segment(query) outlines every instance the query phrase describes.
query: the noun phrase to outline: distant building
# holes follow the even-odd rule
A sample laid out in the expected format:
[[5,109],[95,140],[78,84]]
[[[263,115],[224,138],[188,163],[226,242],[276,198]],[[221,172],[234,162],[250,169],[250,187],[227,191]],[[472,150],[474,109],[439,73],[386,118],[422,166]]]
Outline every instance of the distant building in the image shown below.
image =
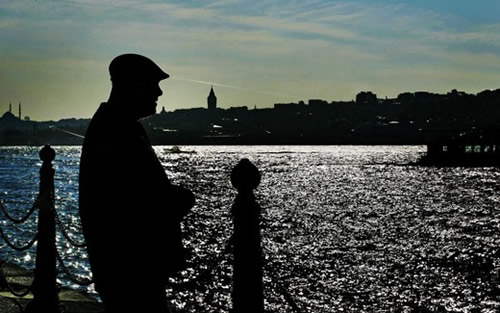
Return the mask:
[[0,129],[17,129],[21,128],[23,124],[21,120],[12,113],[12,104],[9,104],[9,111],[6,112],[1,116],[0,121]]
[[308,105],[311,106],[324,106],[328,105],[328,102],[326,100],[318,99],[311,99],[309,100],[308,101]]
[[16,121],[18,120],[12,112],[8,111],[2,115],[2,121]]
[[217,97],[216,97],[212,86],[208,97],[207,98],[208,110],[211,111],[215,111],[217,107]]
[[443,95],[435,94],[429,92],[421,91],[417,91],[419,92],[415,92],[415,104],[418,106],[427,105],[431,105],[439,102],[440,99],[444,97]]
[[240,107],[231,107],[225,111],[228,112],[230,114],[243,114],[248,112],[248,108],[247,106],[244,106]]
[[9,103],[9,110],[5,113],[3,114],[2,118],[4,118],[10,120],[22,120],[21,109],[21,104],[19,101],[18,112],[18,117],[16,117],[12,111],[12,103]]
[[451,92],[447,93],[447,95],[450,99],[451,98],[463,97],[467,95],[466,93],[462,91],[458,91],[455,89],[454,88]]
[[361,105],[373,105],[378,103],[377,97],[376,94],[375,94],[370,91],[366,92],[361,92],[356,95],[356,104]]
[[304,102],[302,101],[298,102],[300,103],[275,103],[274,105],[274,109],[279,110],[295,111],[300,111],[306,109],[306,106]]
[[415,101],[415,95],[414,93],[406,92],[398,95],[397,100],[400,103],[404,105],[406,105],[413,104]]
[[313,110],[325,110],[331,108],[331,104],[324,100],[318,99],[310,99],[308,102],[308,106]]
[[[20,120],[20,118],[18,119],[12,112],[12,105],[10,102],[9,106],[9,110],[2,115],[2,120],[3,122],[7,121],[12,122]],[[20,105],[19,107],[19,112],[20,110]]]

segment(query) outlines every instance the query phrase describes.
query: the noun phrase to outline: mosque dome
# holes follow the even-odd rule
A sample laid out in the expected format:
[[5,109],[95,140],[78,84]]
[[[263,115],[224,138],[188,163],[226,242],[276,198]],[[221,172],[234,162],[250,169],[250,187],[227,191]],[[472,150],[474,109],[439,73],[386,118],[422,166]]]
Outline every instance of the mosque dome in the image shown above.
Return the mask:
[[9,120],[18,120],[18,119],[12,112],[8,111],[2,115],[2,119]]

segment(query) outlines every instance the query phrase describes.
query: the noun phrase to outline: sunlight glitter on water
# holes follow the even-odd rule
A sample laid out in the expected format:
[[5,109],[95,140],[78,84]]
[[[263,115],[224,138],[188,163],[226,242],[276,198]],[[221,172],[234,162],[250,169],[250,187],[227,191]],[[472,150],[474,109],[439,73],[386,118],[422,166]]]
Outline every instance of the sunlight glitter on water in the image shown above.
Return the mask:
[[[421,307],[434,311],[445,309],[471,313],[473,309],[494,310],[500,307],[498,296],[499,245],[500,171],[494,168],[440,168],[409,166],[403,165],[416,160],[426,147],[352,146],[190,146],[180,148],[197,153],[169,153],[166,147],[154,147],[172,181],[192,189],[197,197],[197,204],[182,224],[186,247],[192,251],[191,261],[195,266],[172,281],[189,280],[205,272],[204,281],[193,283],[191,290],[168,289],[173,301],[183,307],[183,312],[210,311],[227,312],[230,305],[231,267],[228,246],[232,228],[229,210],[236,193],[228,179],[232,167],[242,158],[248,158],[262,171],[263,179],[255,194],[263,209],[262,230],[265,259],[266,307],[273,312],[291,312],[290,298],[305,312],[413,312]],[[38,148],[0,148],[0,195],[15,215],[20,217],[36,196],[38,189]],[[57,157],[55,162],[58,212],[76,240],[82,239],[77,217],[77,192],[79,147],[56,147]],[[88,276],[89,268],[81,249],[69,248],[64,238],[58,236],[58,245],[69,268],[77,274]],[[0,256],[32,267],[33,260],[23,260],[26,254],[17,256],[1,243]],[[6,228],[24,241],[29,239],[33,224],[17,228]]]

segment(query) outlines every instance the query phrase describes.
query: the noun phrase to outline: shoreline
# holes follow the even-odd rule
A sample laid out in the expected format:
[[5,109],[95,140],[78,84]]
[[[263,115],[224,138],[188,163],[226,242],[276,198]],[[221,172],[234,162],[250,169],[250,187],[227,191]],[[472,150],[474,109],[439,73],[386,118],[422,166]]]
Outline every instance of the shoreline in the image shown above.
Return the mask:
[[[74,290],[66,287],[61,287],[59,294],[59,299],[64,308],[64,313],[94,313],[103,312],[102,304],[100,303],[91,296],[83,292]],[[30,285],[33,279],[33,272],[19,265],[13,263],[0,260],[3,272],[8,283],[16,290],[23,291]],[[8,291],[8,289],[0,285],[0,312],[19,312],[19,304],[24,308],[33,298],[32,292],[24,297],[17,297]]]

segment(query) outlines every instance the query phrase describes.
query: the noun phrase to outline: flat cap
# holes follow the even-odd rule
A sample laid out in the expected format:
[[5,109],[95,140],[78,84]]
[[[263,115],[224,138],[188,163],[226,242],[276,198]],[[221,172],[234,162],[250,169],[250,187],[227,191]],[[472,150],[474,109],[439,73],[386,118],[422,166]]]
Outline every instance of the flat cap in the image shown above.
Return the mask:
[[169,75],[163,71],[160,67],[147,57],[136,54],[125,54],[118,56],[112,60],[109,66],[109,72],[111,77],[111,81],[116,82],[138,82],[148,80],[153,80],[160,81],[169,77]]

